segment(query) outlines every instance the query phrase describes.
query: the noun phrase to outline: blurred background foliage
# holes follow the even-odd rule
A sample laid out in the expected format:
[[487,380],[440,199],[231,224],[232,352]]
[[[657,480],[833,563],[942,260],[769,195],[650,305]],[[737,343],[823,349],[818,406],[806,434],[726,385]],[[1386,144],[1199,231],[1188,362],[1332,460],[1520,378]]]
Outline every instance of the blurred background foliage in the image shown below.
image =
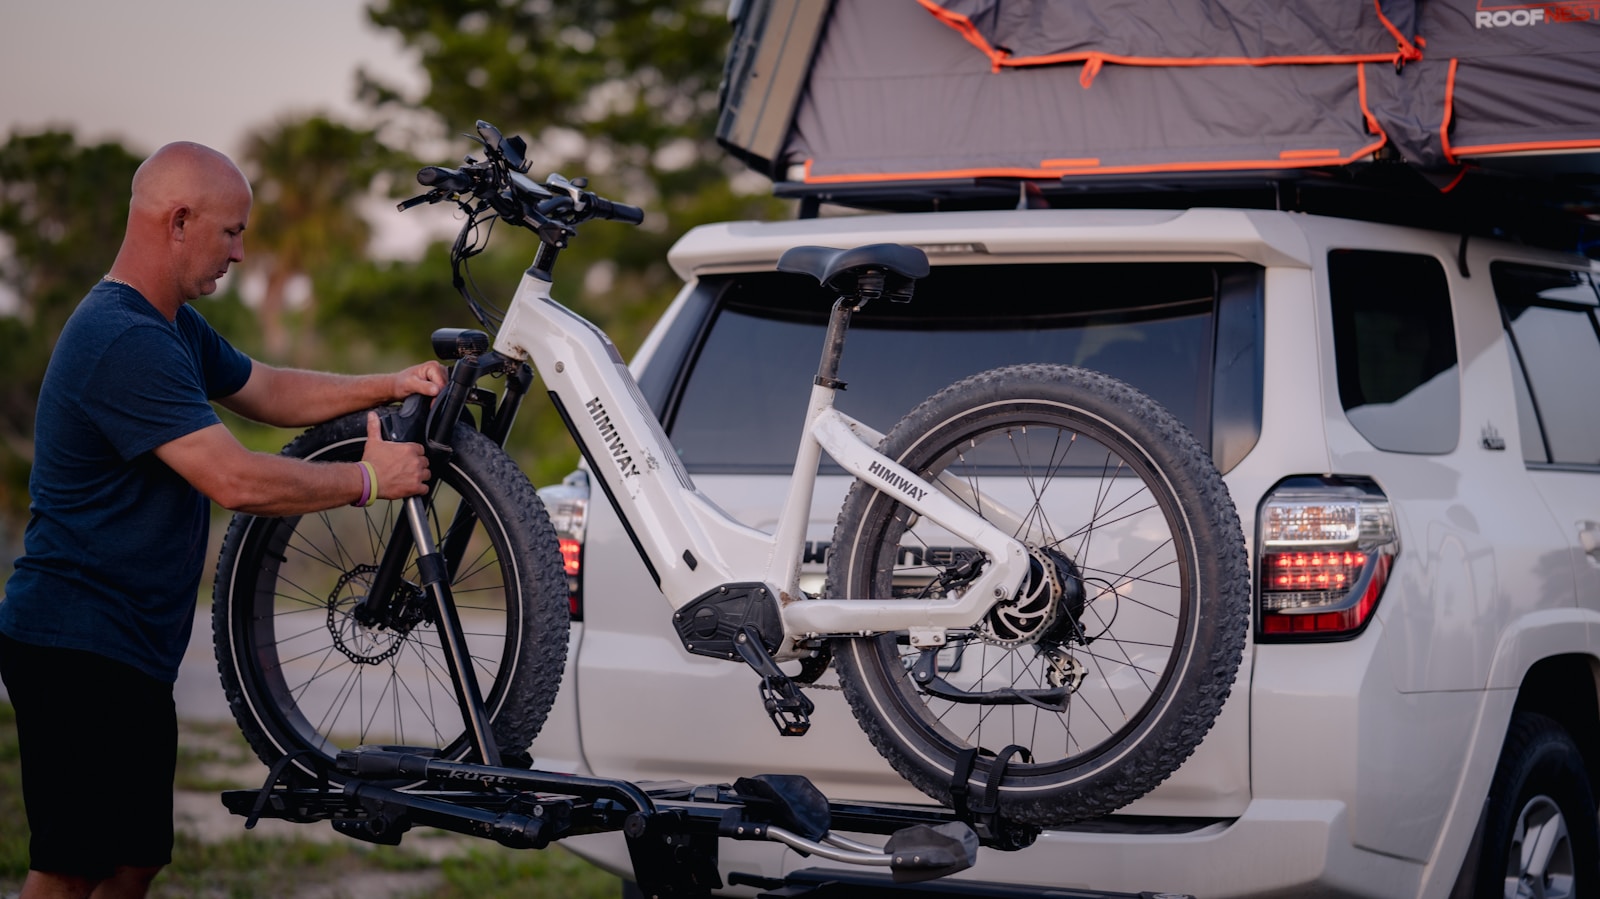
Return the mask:
[[[394,370],[426,357],[433,328],[477,325],[450,286],[447,237],[434,242],[414,260],[372,256],[373,215],[395,215],[393,201],[416,192],[413,173],[422,164],[454,164],[474,146],[460,136],[481,118],[528,140],[535,171],[589,176],[593,190],[647,209],[641,228],[599,223],[588,228],[561,259],[557,297],[609,332],[625,355],[632,352],[680,286],[664,259],[667,247],[693,225],[719,220],[787,217],[792,210],[771,197],[768,182],[742,169],[713,140],[719,84],[731,34],[726,0],[372,0],[367,16],[417,53],[429,87],[412,96],[361,73],[359,93],[371,114],[359,125],[315,115],[265,122],[248,137],[237,160],[256,190],[244,260],[219,293],[194,304],[224,335],[252,356],[272,364],[351,372]],[[0,152],[0,391],[0,574],[21,550],[36,398],[55,335],[80,298],[108,268],[121,240],[133,171],[152,148],[81,144],[71,132],[11,133]],[[533,401],[524,411],[508,446],[537,486],[558,481],[578,460],[549,404]],[[473,260],[472,275],[485,294],[503,306],[533,253],[532,235],[501,227],[487,252]],[[251,448],[273,452],[294,435],[223,415]],[[450,209],[420,206],[406,215],[449,222]]]

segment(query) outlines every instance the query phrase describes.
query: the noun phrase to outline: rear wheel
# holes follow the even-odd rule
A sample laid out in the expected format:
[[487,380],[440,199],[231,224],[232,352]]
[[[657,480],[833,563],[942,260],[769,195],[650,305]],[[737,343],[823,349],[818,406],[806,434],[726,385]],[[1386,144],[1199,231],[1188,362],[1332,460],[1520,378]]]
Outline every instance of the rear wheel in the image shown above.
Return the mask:
[[[406,526],[400,502],[381,501],[366,508],[346,507],[285,519],[236,515],[222,545],[213,596],[214,647],[226,696],[242,732],[259,757],[270,765],[288,753],[309,752],[296,766],[309,774],[343,749],[361,745],[394,745],[433,749],[446,758],[463,758],[471,748],[441,645],[436,612],[418,581],[414,551],[407,563],[403,585],[383,622],[356,613],[395,529]],[[531,744],[555,699],[567,651],[568,621],[565,578],[554,531],[532,485],[501,449],[466,425],[457,425],[451,460],[434,473],[437,482],[428,517],[440,547],[456,529],[470,528],[461,562],[452,574],[452,592],[496,741],[502,750],[519,751]],[[366,437],[365,412],[313,428],[289,444],[284,454],[321,462],[357,461]]]
[[1475,896],[1484,899],[1570,899],[1595,895],[1600,886],[1595,799],[1579,748],[1558,722],[1537,713],[1519,712],[1514,715],[1491,788],[1489,804],[1484,821]]
[[[953,385],[920,405],[890,432],[880,450],[1003,527],[1028,548],[1031,571],[1018,595],[1004,599],[971,629],[949,632],[943,651],[913,649],[905,632],[836,641],[834,653],[846,698],[873,743],[899,773],[930,796],[948,804],[963,754],[978,754],[968,788],[981,797],[998,758],[1014,745],[995,794],[1005,818],[1051,826],[1111,812],[1149,791],[1190,755],[1222,709],[1241,659],[1251,588],[1242,535],[1232,500],[1206,453],[1180,423],[1149,397],[1110,377],[1065,365],[1022,365],[986,372]],[[828,596],[864,598],[938,598],[957,594],[984,564],[978,553],[868,484],[856,482],[833,537]]]

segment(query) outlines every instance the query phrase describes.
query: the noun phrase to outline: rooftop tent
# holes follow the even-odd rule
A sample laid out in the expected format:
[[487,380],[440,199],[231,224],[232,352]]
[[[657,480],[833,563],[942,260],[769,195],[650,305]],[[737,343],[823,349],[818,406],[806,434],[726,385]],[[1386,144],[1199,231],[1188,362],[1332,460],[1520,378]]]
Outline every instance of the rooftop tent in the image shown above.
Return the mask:
[[741,159],[774,179],[781,194],[828,198],[876,198],[882,206],[993,191],[1018,195],[1018,184],[1050,196],[1117,186],[1200,185],[1266,178],[1308,183],[1389,178],[1396,168],[1436,189],[1451,187],[1465,172],[1510,173],[1518,179],[1566,178],[1551,189],[1595,195],[1600,176],[1600,8],[1588,0],[1511,4],[1489,0],[1096,0],[747,0],[735,4],[736,25],[718,137]]
[[813,55],[832,0],[732,0],[728,16],[736,24],[722,89],[717,139],[728,149],[756,169],[764,171],[785,152],[796,106],[812,71]]

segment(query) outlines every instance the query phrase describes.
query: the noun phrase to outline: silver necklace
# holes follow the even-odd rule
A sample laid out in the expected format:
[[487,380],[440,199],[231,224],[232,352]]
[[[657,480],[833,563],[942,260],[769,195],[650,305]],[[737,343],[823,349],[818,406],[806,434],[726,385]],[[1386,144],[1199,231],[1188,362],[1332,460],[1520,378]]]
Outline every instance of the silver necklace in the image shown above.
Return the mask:
[[107,274],[102,277],[103,282],[104,281],[120,284],[131,288],[134,286],[122,279],[113,276],[109,274]]

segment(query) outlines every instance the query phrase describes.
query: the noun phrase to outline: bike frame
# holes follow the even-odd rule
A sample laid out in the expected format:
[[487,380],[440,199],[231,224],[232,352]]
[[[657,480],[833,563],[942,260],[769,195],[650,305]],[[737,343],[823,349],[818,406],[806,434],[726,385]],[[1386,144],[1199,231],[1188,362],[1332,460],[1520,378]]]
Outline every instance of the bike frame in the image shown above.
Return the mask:
[[[1016,532],[1020,517],[969,491],[955,478],[938,479],[938,488],[874,449],[882,435],[833,408],[837,381],[819,374],[812,389],[789,490],[775,531],[768,533],[735,521],[696,488],[616,348],[598,328],[551,298],[551,283],[537,265],[523,277],[493,343],[496,353],[531,364],[544,380],[555,403],[667,601],[676,610],[724,585],[760,583],[778,600],[785,640],[773,655],[778,661],[806,654],[799,643],[833,635],[855,637],[887,631],[909,631],[913,645],[927,647],[943,644],[946,630],[973,627],[998,599],[1015,595],[1028,569],[1028,553],[1021,543],[968,507],[982,508],[985,515]],[[823,450],[844,469],[984,552],[990,561],[955,599],[808,599],[799,589],[800,566],[818,467]],[[852,305],[842,299],[835,307],[821,369],[835,371]]]

